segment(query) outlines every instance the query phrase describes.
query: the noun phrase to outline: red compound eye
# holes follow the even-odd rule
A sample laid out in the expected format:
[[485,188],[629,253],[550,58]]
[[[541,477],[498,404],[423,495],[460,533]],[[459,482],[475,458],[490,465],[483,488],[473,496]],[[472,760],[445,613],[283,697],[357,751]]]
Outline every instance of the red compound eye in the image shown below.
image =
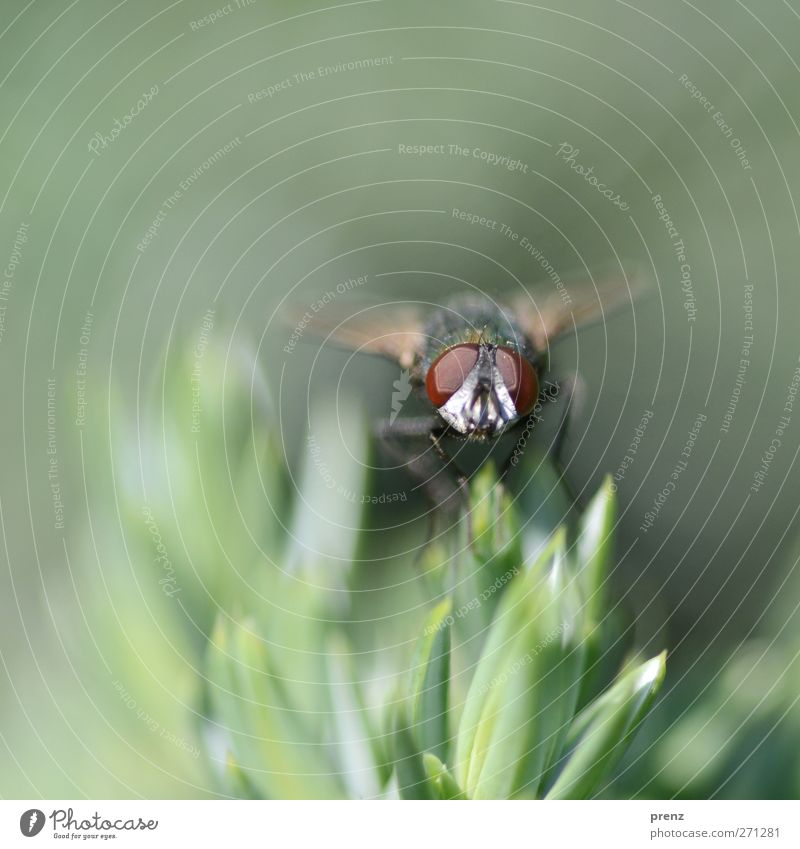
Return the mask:
[[460,387],[477,362],[479,349],[477,344],[465,343],[450,348],[443,352],[432,364],[426,376],[426,390],[429,398],[435,407],[442,407]]
[[517,352],[509,348],[497,347],[495,362],[511,398],[514,402],[518,415],[525,415],[532,409],[537,399],[539,391],[539,383],[537,375],[531,363]]

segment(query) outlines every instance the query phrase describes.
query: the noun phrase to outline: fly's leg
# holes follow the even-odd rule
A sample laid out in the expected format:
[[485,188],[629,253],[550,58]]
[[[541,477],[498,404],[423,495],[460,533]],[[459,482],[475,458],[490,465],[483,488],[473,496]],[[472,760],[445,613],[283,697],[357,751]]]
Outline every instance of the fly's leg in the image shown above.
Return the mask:
[[[418,488],[423,489],[437,508],[457,514],[466,501],[467,481],[440,442],[445,432],[438,417],[424,416],[411,418],[399,419],[392,424],[387,420],[380,420],[375,427],[375,434],[386,455],[407,470],[419,481]],[[417,448],[426,444],[430,446],[418,452]]]
[[549,454],[559,474],[560,481],[573,504],[579,505],[579,499],[571,484],[567,475],[567,464],[564,459],[565,444],[571,423],[581,410],[585,393],[582,379],[576,374],[570,374],[560,381],[547,381],[545,386],[541,389],[537,403],[529,417],[514,449],[506,461],[501,473],[501,481],[520,463],[527,445],[537,424],[544,419],[544,407],[548,404],[556,404],[559,408],[559,421],[550,447]]
[[579,494],[574,491],[567,475],[567,468],[568,464],[564,459],[564,449],[571,422],[578,416],[583,408],[585,399],[585,384],[577,372],[568,375],[561,381],[555,394],[559,396],[562,406],[559,422],[552,445],[551,451],[553,459],[560,473],[561,481],[568,493],[573,504],[580,506]]
[[500,480],[504,481],[511,472],[521,461],[528,443],[532,438],[536,426],[543,418],[543,410],[547,404],[554,403],[560,390],[560,384],[547,380],[546,385],[541,388],[534,408],[526,417],[513,451],[507,457],[500,470]]
[[454,462],[442,444],[442,438],[446,431],[441,430],[439,431],[431,431],[429,437],[434,451],[441,460],[445,464],[445,468],[453,467],[456,482],[460,491],[465,498],[468,496],[468,492],[469,482],[466,476],[456,467]]
[[458,488],[457,507],[463,509],[466,525],[467,538],[471,543],[474,539],[471,512],[469,508],[469,482],[467,477],[456,467],[454,462],[442,444],[442,437],[446,431],[430,432],[430,438],[433,448],[437,455],[445,465],[445,469],[452,467],[455,471],[455,478]]
[[562,380],[553,396],[560,396],[563,407],[553,444],[553,455],[560,464],[564,465],[563,456],[565,442],[571,422],[580,414],[584,406],[585,398],[585,386],[583,381],[577,373],[572,373]]
[[414,417],[399,418],[393,422],[388,419],[380,419],[375,422],[373,429],[375,436],[380,440],[396,437],[401,438],[428,438],[429,434],[440,426],[441,420],[436,416],[418,416]]

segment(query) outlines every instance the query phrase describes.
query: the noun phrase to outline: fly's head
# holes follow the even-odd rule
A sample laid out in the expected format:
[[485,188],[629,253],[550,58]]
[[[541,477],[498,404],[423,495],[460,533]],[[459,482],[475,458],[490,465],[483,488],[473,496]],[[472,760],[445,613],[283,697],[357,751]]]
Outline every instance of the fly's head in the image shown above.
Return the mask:
[[428,398],[444,421],[456,432],[469,438],[490,439],[497,437],[508,427],[530,412],[538,398],[539,382],[535,367],[514,343],[497,344],[480,336],[479,341],[459,343],[445,349],[432,361],[425,377],[425,387]]

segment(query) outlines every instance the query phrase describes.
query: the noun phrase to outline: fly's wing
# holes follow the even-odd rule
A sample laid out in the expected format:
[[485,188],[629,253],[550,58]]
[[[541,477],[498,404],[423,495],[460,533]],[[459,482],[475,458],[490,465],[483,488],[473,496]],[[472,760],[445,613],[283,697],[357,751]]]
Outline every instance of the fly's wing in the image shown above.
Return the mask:
[[635,266],[626,266],[613,272],[572,279],[565,278],[559,287],[542,298],[525,294],[514,299],[511,304],[515,317],[538,350],[544,350],[559,336],[570,331],[575,327],[584,327],[606,319],[630,305],[648,289],[648,279],[643,270]]
[[383,303],[368,305],[362,302],[345,310],[338,304],[330,304],[307,308],[289,305],[282,309],[282,321],[288,327],[293,328],[293,334],[300,339],[307,332],[322,340],[346,349],[386,357],[398,363],[405,369],[410,369],[423,349],[425,336],[422,330],[424,323],[420,310],[410,305],[402,303]]

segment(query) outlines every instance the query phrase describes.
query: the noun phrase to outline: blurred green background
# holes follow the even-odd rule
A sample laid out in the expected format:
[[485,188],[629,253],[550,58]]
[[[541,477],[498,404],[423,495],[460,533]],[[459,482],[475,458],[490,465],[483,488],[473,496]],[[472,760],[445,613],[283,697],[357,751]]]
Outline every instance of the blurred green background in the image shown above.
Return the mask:
[[[439,302],[471,286],[493,294],[554,291],[547,264],[565,279],[630,260],[648,268],[653,291],[632,308],[552,346],[553,374],[581,371],[588,396],[568,438],[568,479],[585,500],[615,470],[621,503],[615,588],[636,615],[636,640],[645,650],[671,648],[665,695],[610,795],[795,796],[800,792],[796,545],[800,408],[796,406],[799,235],[800,5],[796,2],[559,3],[368,0],[330,5],[295,2],[3,2],[0,17],[0,213],[1,561],[0,578],[0,794],[6,797],[220,796],[220,752],[197,686],[214,616],[251,614],[242,598],[314,620],[297,585],[275,598],[247,570],[289,526],[294,541],[279,557],[303,563],[310,579],[347,621],[377,683],[385,647],[403,653],[425,606],[414,550],[426,536],[417,494],[402,504],[365,509],[327,490],[304,433],[310,428],[324,461],[347,492],[406,491],[402,471],[367,471],[366,422],[389,413],[398,368],[317,345],[308,334],[286,353],[290,332],[276,315],[284,300],[306,307],[345,280],[367,281],[335,297],[337,310],[355,313],[361,300]],[[180,577],[180,605],[156,556],[157,535]],[[646,516],[682,458],[687,464],[648,528]],[[503,223],[494,229],[458,219],[454,209]],[[296,489],[313,500],[305,511],[288,505]],[[192,431],[192,404],[203,408],[201,438]],[[641,420],[652,412],[634,455],[628,452]],[[620,198],[614,204],[587,178],[592,174]],[[492,163],[482,152],[515,161],[513,169]],[[314,655],[299,635],[298,655]]]

